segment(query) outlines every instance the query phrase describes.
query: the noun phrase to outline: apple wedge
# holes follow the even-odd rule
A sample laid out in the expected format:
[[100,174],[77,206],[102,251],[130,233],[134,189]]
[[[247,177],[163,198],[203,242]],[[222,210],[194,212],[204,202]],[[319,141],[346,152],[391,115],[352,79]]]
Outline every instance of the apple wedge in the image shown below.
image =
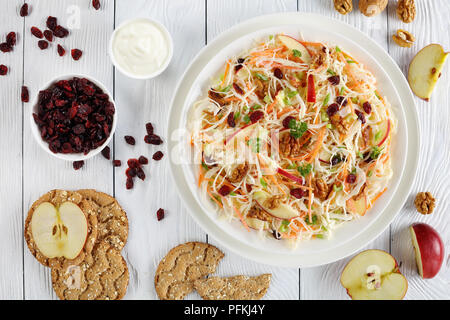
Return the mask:
[[418,52],[412,60],[409,66],[408,77],[408,81],[412,90],[416,96],[428,102],[429,100],[449,54],[449,52],[445,52],[441,45],[437,44],[430,44]]
[[406,278],[399,272],[396,260],[386,251],[372,249],[361,252],[348,262],[343,271],[340,280],[342,285],[346,290],[349,296],[354,300],[399,300],[403,299],[407,291],[408,285]]
[[259,191],[254,193],[254,198],[261,208],[265,210],[267,213],[276,218],[287,220],[289,220],[298,216],[299,216],[299,212],[298,212],[293,208],[290,206],[286,204],[280,203],[279,206],[273,209],[268,208],[266,204],[265,203],[271,196],[267,193],[263,191]]
[[391,122],[388,118],[388,120],[382,122],[378,127],[378,131],[374,134],[373,133],[372,141],[372,145],[380,147],[387,139],[389,136],[391,129]]
[[289,36],[283,35],[279,35],[278,37],[279,41],[289,49],[292,50],[296,50],[300,52],[300,57],[305,63],[310,64],[312,59],[310,54],[304,45],[302,44],[297,40]]
[[253,229],[258,230],[268,230],[269,228],[269,224],[267,221],[259,220],[261,219],[247,217],[245,220],[248,226]]
[[83,249],[88,233],[88,223],[85,215],[79,206],[71,202],[64,202],[57,209],[51,202],[43,202],[34,211],[31,221],[31,228],[33,239],[41,253],[48,258],[63,257],[69,259],[73,259],[77,257]]
[[435,277],[441,268],[444,258],[445,251],[443,242],[437,231],[426,223],[414,223],[410,228],[412,242],[415,250],[415,254],[418,271],[422,278],[427,279]]
[[364,216],[367,210],[367,198],[365,194],[358,199],[356,200],[352,198],[352,199],[347,200],[347,209],[349,212],[357,214],[361,216]]

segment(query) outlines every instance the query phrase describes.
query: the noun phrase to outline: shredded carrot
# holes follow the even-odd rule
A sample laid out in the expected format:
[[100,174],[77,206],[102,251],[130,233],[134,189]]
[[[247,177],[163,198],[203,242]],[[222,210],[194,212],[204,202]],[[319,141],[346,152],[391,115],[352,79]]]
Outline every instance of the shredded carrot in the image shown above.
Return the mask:
[[284,108],[277,113],[277,118],[279,118],[283,115],[291,111],[295,110],[294,108],[290,107],[286,108]]
[[202,170],[203,172],[202,167],[202,166],[200,163],[199,168],[199,172],[198,187],[200,187],[204,179],[204,176]]
[[273,109],[277,102],[276,98],[267,108],[266,111],[267,113],[271,113],[273,110]]
[[318,135],[317,140],[313,149],[309,154],[309,158],[306,162],[311,163],[315,160],[314,159],[319,152],[322,146],[325,135],[325,131],[326,127],[323,127],[320,131]]
[[221,87],[223,87],[226,81],[230,67],[230,60],[228,60],[227,63],[224,74],[221,84]]
[[369,210],[372,207],[373,203],[377,201],[379,198],[380,197],[382,196],[387,189],[388,188],[384,188],[371,202],[370,200],[370,203],[368,207]]
[[247,230],[249,233],[250,231],[250,230],[241,213],[234,205],[233,207],[240,220],[244,226]]

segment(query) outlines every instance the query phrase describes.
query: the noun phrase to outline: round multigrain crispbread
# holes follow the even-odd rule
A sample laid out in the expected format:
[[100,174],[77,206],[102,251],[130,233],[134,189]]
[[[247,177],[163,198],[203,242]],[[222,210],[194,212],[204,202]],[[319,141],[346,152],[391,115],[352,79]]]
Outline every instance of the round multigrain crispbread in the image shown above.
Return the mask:
[[91,189],[84,189],[76,191],[79,193],[88,201],[89,201],[91,206],[97,215],[98,225],[98,235],[97,237],[99,242],[104,240],[110,243],[115,248],[120,251],[125,246],[128,236],[128,229],[129,227],[127,215],[116,199],[108,194]]
[[170,250],[166,256],[160,262],[156,271],[154,280],[156,292],[160,299],[165,300],[181,300],[194,289],[194,281],[202,278],[211,273],[214,273],[218,264],[225,255],[220,250],[214,246],[206,243],[196,242],[190,242],[180,245]]
[[78,265],[64,263],[60,265],[54,265],[51,270],[52,282],[53,288],[58,297],[62,300],[119,300],[123,298],[127,290],[129,279],[129,273],[126,261],[122,256],[120,251],[111,246],[109,242],[102,241],[97,243],[92,252]]
[[[72,264],[78,264],[84,259],[86,255],[91,253],[97,238],[98,228],[97,216],[91,205],[80,193],[62,190],[51,190],[34,202],[29,210],[25,223],[24,232],[24,236],[29,250],[38,261],[45,266],[50,267],[56,263],[60,264],[64,261],[68,261]],[[68,201],[72,202],[78,205],[85,215],[88,223],[88,234],[83,249],[77,257],[71,260],[62,257],[56,258],[48,258],[41,252],[34,241],[31,225],[32,216],[37,207],[44,202],[50,202],[55,206],[59,206],[63,203]]]

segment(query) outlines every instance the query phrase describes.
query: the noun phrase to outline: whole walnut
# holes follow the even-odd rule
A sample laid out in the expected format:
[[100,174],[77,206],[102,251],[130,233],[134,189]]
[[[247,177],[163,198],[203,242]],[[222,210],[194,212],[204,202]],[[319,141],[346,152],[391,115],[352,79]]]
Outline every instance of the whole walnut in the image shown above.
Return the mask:
[[416,9],[414,0],[399,0],[397,6],[396,13],[399,19],[403,21],[405,23],[409,23],[413,21],[415,17],[416,13]]
[[344,15],[352,11],[353,9],[353,7],[352,0],[334,0],[334,6],[336,10],[340,13]]
[[388,0],[360,0],[359,3],[359,9],[365,16],[370,17],[374,16],[382,12],[386,7],[388,3]]
[[420,213],[425,215],[430,214],[432,213],[435,207],[435,200],[433,196],[432,196],[430,192],[419,192],[416,196],[414,203],[416,207],[416,208]]

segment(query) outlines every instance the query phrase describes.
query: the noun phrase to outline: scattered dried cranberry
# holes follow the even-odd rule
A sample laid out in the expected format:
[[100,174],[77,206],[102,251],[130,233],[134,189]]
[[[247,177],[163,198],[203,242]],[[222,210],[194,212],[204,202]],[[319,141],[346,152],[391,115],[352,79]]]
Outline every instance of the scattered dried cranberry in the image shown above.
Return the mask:
[[283,127],[286,128],[290,128],[289,125],[289,124],[291,120],[295,120],[296,119],[292,116],[287,116],[282,122]]
[[236,65],[234,69],[235,73],[239,72],[243,67],[243,65],[241,64],[237,64],[239,65]]
[[148,144],[159,145],[163,143],[162,139],[158,136],[154,134],[149,134],[144,137],[144,141]]
[[31,29],[31,33],[36,37],[40,39],[44,38],[43,37],[43,34],[41,30],[38,28],[33,26]]
[[346,106],[348,102],[348,100],[343,96],[337,96],[335,100],[338,105],[341,106]]
[[328,77],[327,81],[328,80],[332,85],[338,85],[340,82],[340,77],[337,75],[333,76]]
[[6,38],[6,42],[10,47],[11,45],[11,47],[16,45],[16,34],[15,32],[12,32],[8,33],[8,34]]
[[148,163],[148,159],[144,156],[140,156],[138,160],[139,163],[143,165],[149,164]]
[[154,153],[153,158],[152,156],[153,160],[154,160],[158,161],[162,159],[164,155],[161,151],[156,151],[158,152]]
[[140,167],[139,167],[135,170],[137,170],[137,177],[142,180],[144,181],[146,177],[146,176],[142,168]]
[[44,37],[50,42],[54,41],[53,40],[53,35],[52,31],[49,30],[45,30],[43,33]]
[[0,44],[0,51],[4,52],[4,53],[12,51],[12,49],[13,49],[11,45],[10,45],[6,42]]
[[365,124],[366,120],[364,114],[358,110],[355,109],[355,112],[358,118],[361,122],[363,124]]
[[157,210],[157,220],[159,221],[163,219],[164,219],[165,215],[165,213],[164,209],[161,208]]
[[71,52],[72,58],[76,61],[77,61],[81,58],[82,54],[82,51],[78,49],[72,49]]
[[282,73],[281,69],[277,68],[276,67],[273,71],[275,77],[279,79],[283,79],[283,71]]
[[236,92],[241,95],[245,94],[244,93],[244,92],[238,84],[234,83],[233,82],[233,87]]
[[250,117],[251,122],[254,123],[258,122],[258,121],[264,117],[264,113],[262,111],[258,110],[253,112],[252,112],[249,117]]
[[346,182],[350,184],[352,184],[356,182],[356,175],[354,174],[349,174],[346,179]]
[[21,98],[22,102],[29,102],[29,92],[27,87],[26,86],[22,86],[21,94]]
[[120,167],[121,165],[121,160],[113,160],[113,162],[112,162],[114,167]]
[[236,125],[234,117],[234,112],[232,112],[228,115],[227,120],[227,122],[230,127],[234,128]]
[[125,173],[128,178],[132,178],[136,176],[136,169],[134,168],[128,168],[125,172]]
[[290,195],[291,195],[296,198],[298,199],[302,199],[300,198],[304,197],[305,193],[301,188],[295,188],[290,191]]
[[68,36],[69,32],[67,29],[59,25],[58,25],[52,29],[49,26],[49,29],[53,31],[54,36],[60,38],[64,38]]
[[129,135],[125,136],[124,137],[124,138],[126,142],[127,143],[131,145],[135,145],[135,138],[131,136],[127,136]]
[[363,103],[363,107],[364,111],[368,114],[370,114],[372,110],[372,108],[371,104],[367,101]]
[[135,168],[140,167],[140,164],[138,160],[134,158],[132,158],[128,160],[127,163],[130,168]]
[[84,161],[82,160],[80,161],[74,161],[73,164],[73,168],[76,170],[78,170],[84,166]]
[[2,64],[1,66],[0,64],[0,76],[2,76],[6,75],[8,71],[8,67]]
[[53,31],[56,29],[57,25],[57,18],[55,17],[49,16],[47,19],[46,24],[47,28]]
[[329,117],[330,117],[337,113],[339,109],[339,105],[337,103],[333,103],[329,105],[327,109],[327,113]]
[[129,177],[128,177],[126,181],[126,189],[129,190],[133,188],[134,184],[133,179]]
[[28,16],[28,4],[26,3],[24,3],[21,8],[20,11],[20,16],[23,17]]
[[97,10],[101,9],[100,8],[100,1],[98,0],[92,0],[92,6]]
[[66,51],[59,43],[57,46],[57,49],[59,56],[64,56],[66,52]]
[[152,123],[150,123],[150,122],[146,124],[146,130],[147,134],[152,135],[154,133],[154,129]]
[[225,185],[223,185],[218,191],[218,193],[222,196],[226,196],[231,192],[231,188],[229,186]]
[[43,40],[39,40],[38,43],[39,48],[42,50],[43,50],[47,49],[49,45],[47,41]]
[[280,240],[281,238],[281,234],[276,230],[272,230],[273,237],[277,240]]
[[110,147],[108,146],[106,146],[101,152],[102,155],[108,160],[110,160]]

